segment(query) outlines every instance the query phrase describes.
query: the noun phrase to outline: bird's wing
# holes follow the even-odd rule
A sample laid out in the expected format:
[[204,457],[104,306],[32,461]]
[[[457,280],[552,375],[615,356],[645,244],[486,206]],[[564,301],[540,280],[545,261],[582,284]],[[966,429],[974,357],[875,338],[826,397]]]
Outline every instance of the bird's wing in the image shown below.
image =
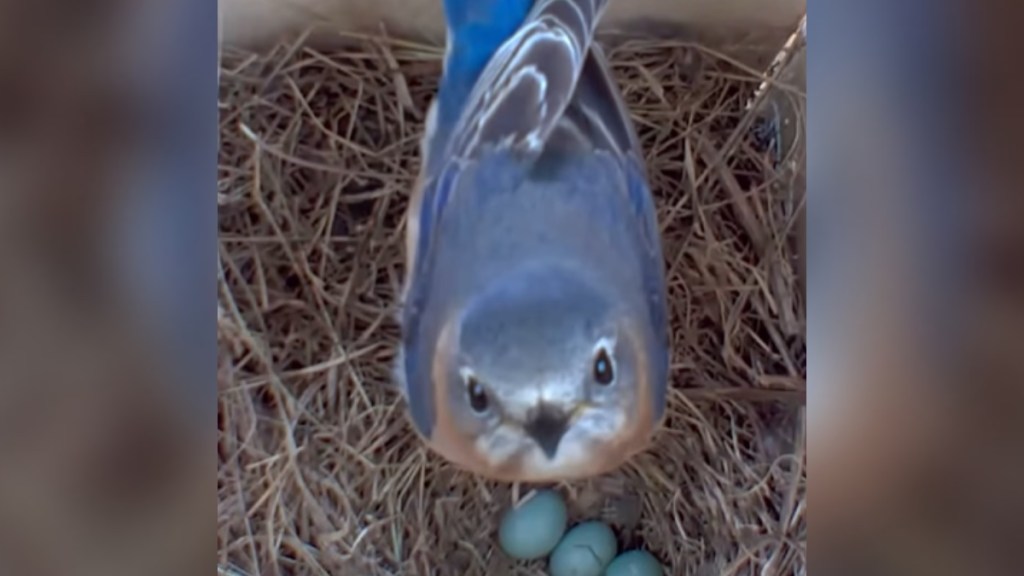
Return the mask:
[[481,74],[453,131],[448,151],[453,158],[467,159],[493,147],[504,147],[528,155],[540,152],[571,101],[592,43],[597,23],[607,4],[607,0],[538,0],[522,26],[495,54]]
[[[409,251],[412,277],[416,276],[415,268],[423,266],[433,237],[433,231],[458,183],[464,165],[488,150],[503,149],[527,157],[538,155],[562,118],[572,99],[592,45],[596,25],[607,4],[607,0],[537,0],[517,31],[500,46],[480,73],[450,134],[425,150],[428,159],[415,189],[410,218]],[[463,15],[448,15],[449,22],[470,21]],[[431,116],[432,129],[437,129],[439,121],[434,110]],[[464,2],[449,1],[445,8],[463,7]],[[459,61],[458,57],[450,53],[449,61]],[[460,49],[450,44],[450,52]]]

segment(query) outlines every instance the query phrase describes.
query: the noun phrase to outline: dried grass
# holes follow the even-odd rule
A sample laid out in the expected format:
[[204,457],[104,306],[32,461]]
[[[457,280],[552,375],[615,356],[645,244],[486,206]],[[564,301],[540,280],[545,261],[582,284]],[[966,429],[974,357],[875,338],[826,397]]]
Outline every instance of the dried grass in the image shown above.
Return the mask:
[[[543,563],[513,564],[496,548],[495,521],[520,488],[484,481],[455,470],[425,450],[404,420],[402,401],[388,379],[398,332],[392,318],[402,267],[403,211],[416,170],[421,122],[440,70],[438,49],[366,38],[355,49],[327,54],[293,43],[265,55],[225,52],[221,86],[220,227],[219,560],[224,574],[542,574]],[[669,574],[801,574],[805,572],[805,466],[802,415],[804,380],[804,309],[793,268],[792,227],[803,198],[791,197],[793,170],[773,170],[770,157],[751,135],[751,116],[744,107],[764,78],[711,50],[683,43],[629,41],[608,50],[645,145],[660,209],[671,292],[674,346],[670,414],[653,448],[615,474],[564,486],[574,518],[604,517],[615,525],[624,546],[646,546],[670,566]],[[802,165],[802,157],[782,159],[781,166]]]

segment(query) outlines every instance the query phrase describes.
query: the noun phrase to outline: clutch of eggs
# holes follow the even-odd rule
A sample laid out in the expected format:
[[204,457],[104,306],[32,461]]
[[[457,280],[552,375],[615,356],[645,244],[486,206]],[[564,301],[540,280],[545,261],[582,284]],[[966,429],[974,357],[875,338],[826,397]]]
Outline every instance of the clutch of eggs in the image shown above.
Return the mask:
[[654,556],[644,550],[631,550],[616,556],[618,549],[615,534],[607,524],[597,521],[582,522],[566,532],[568,525],[568,513],[565,501],[556,491],[539,489],[506,512],[499,525],[499,546],[509,557],[520,560],[536,560],[550,555],[548,567],[550,576],[663,576],[661,565]]

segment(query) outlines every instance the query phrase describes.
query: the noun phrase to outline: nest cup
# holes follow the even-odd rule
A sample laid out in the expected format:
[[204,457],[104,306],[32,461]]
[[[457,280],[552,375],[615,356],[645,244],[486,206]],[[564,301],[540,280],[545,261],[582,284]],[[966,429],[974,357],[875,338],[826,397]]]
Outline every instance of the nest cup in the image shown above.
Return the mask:
[[[500,513],[529,488],[490,482],[459,471],[426,450],[404,418],[404,404],[390,379],[398,332],[394,317],[403,274],[404,212],[417,169],[423,118],[440,72],[440,46],[354,34],[329,51],[293,39],[256,53],[227,46],[222,54],[219,203],[219,561],[222,575],[290,574],[387,575],[544,574],[544,562],[514,563],[500,552],[496,535]],[[803,148],[779,126],[801,121],[798,113],[780,120],[751,100],[802,110],[802,90],[779,82],[777,72],[701,42],[618,35],[601,37],[634,118],[646,156],[659,211],[670,294],[673,351],[668,416],[651,449],[609,475],[556,487],[568,498],[571,522],[600,517],[614,527],[622,550],[641,546],[658,556],[669,574],[805,573],[805,468],[802,409],[805,374],[805,324],[796,235],[803,203]]]

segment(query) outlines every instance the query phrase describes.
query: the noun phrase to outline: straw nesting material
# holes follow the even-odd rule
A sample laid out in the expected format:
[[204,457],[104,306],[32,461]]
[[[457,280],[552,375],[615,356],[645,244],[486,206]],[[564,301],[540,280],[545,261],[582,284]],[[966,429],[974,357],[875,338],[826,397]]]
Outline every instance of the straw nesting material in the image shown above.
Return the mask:
[[[259,575],[294,574],[543,574],[543,563],[513,564],[496,548],[496,522],[501,511],[529,489],[481,480],[452,468],[423,447],[404,419],[404,405],[389,379],[398,330],[392,317],[402,276],[404,210],[417,167],[421,124],[440,70],[440,49],[364,37],[353,48],[329,54],[291,43],[264,55],[226,51],[221,76],[219,356],[219,561],[224,573]],[[745,106],[763,77],[715,52],[692,44],[629,40],[607,48],[637,123],[658,201],[669,278],[674,349],[669,414],[653,448],[614,474],[564,486],[574,519],[601,517],[613,523],[624,546],[645,546],[664,561],[670,574],[791,574],[805,571],[805,460],[800,408],[804,386],[804,307],[793,270],[792,228],[803,198],[792,197],[793,165],[802,166],[802,157],[775,158],[752,134],[754,124]]]

